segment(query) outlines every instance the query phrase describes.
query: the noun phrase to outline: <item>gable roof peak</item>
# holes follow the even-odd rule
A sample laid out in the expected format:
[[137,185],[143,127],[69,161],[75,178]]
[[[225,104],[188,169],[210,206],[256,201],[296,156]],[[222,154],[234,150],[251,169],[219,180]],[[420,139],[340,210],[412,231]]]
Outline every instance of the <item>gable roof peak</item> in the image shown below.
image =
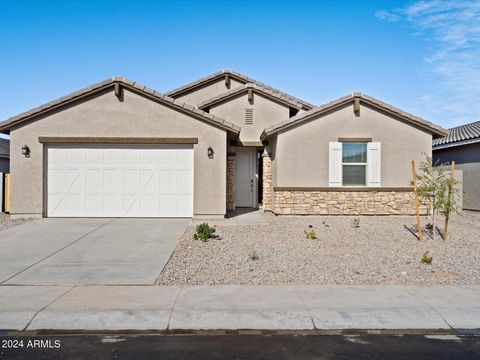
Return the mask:
[[336,109],[350,103],[355,99],[360,99],[360,101],[364,103],[387,112],[393,115],[403,119],[428,131],[433,135],[438,136],[444,136],[447,134],[447,130],[440,126],[432,123],[422,118],[402,110],[366,94],[357,92],[339,98],[299,114],[293,117],[273,125],[263,130],[261,137],[262,140],[269,136],[282,130],[304,122],[333,109]]
[[268,85],[242,74],[237,72],[230,69],[224,69],[207,76],[164,93],[168,96],[173,97],[179,96],[205,84],[214,81],[220,77],[225,76],[223,75],[228,74],[237,80],[246,84],[254,84],[278,93],[295,101],[302,105],[303,110],[310,110],[316,106],[303,100],[283,92]]
[[120,76],[114,76],[61,97],[42,105],[12,117],[0,123],[0,132],[4,133],[9,132],[11,127],[47,112],[83,98],[91,94],[99,92],[114,86],[114,84],[120,83],[124,87],[132,91],[143,94],[151,99],[164,103],[168,103],[179,110],[186,111],[195,117],[203,120],[223,129],[237,134],[240,132],[240,128],[232,123],[228,122],[217,116],[207,113],[188,104],[180,100],[169,97],[159,92],[137,82],[129,80]]

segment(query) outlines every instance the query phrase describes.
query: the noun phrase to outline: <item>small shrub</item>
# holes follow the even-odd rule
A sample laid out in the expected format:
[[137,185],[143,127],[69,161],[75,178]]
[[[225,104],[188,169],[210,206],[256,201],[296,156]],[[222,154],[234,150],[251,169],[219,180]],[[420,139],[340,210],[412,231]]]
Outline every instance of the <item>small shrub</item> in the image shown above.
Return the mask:
[[249,256],[250,260],[255,261],[259,260],[259,256],[256,252],[255,250],[251,252]]
[[352,219],[351,220],[351,226],[354,228],[359,228],[360,226],[360,218],[354,218]]
[[317,239],[315,230],[311,229],[307,230],[304,231],[304,232],[307,240],[308,239],[314,240],[312,239]]
[[199,239],[205,242],[210,238],[212,238],[214,233],[216,232],[216,228],[215,227],[211,227],[208,223],[204,223],[197,225],[196,228],[194,235],[194,239],[197,240]]
[[423,255],[421,261],[422,264],[429,265],[431,264],[433,259],[432,256],[429,256],[429,252],[427,250]]

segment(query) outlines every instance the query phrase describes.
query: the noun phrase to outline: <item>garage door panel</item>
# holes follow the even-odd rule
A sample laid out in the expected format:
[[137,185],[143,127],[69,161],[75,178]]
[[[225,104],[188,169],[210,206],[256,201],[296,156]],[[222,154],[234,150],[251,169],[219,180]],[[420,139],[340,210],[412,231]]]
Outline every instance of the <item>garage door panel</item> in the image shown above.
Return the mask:
[[65,190],[65,170],[63,169],[50,169],[48,172],[48,191],[49,193],[58,192],[64,192]]
[[68,150],[64,149],[60,150],[63,154],[64,159],[66,165],[70,166],[68,167],[73,167],[84,166],[86,162],[86,154],[84,150],[82,149],[77,149],[73,148]]
[[159,153],[159,166],[168,169],[168,168],[172,169],[177,167],[177,152],[179,152],[172,149],[168,149],[165,151],[163,151]]
[[103,145],[57,145],[48,147],[47,170],[47,216],[80,217],[189,217],[193,215],[193,146],[151,146]]
[[[103,166],[104,162],[103,151],[95,148],[90,148],[92,149],[84,149],[85,153],[86,165],[89,166]],[[78,150],[83,150],[81,149],[69,149],[69,152],[74,152]]]
[[122,165],[123,157],[123,153],[124,152],[119,149],[105,149],[104,152],[104,165],[107,165],[111,167],[121,167]]
[[64,188],[65,192],[72,192],[79,193],[83,192],[83,191],[85,187],[85,181],[84,183],[85,178],[83,173],[79,170],[75,169],[66,169],[64,173],[65,183],[64,182],[65,187]]
[[116,217],[120,217],[122,215],[121,211],[122,207],[122,195],[118,194],[105,194],[103,198],[103,211],[107,214],[112,214],[108,216]]
[[193,213],[193,203],[191,200],[191,195],[189,194],[181,195],[181,194],[177,196],[177,208],[178,210],[176,215],[179,217],[187,217],[190,215],[186,215]]
[[128,194],[127,194],[123,196],[123,206],[124,212],[123,210],[122,216],[133,217],[138,217],[140,216],[139,211],[139,202],[138,195]]
[[87,200],[81,193],[79,194],[66,194],[65,197],[65,209],[71,209],[70,213],[72,217],[79,217],[84,216],[81,214],[85,213],[85,201],[89,202],[88,201],[88,197]]
[[123,189],[124,192],[137,192],[139,189],[140,184],[139,179],[139,170],[137,169],[124,169],[123,176],[124,181],[123,184],[124,184]]
[[156,193],[157,190],[158,178],[156,171],[153,169],[142,169],[144,170],[140,170],[140,190],[143,192]]
[[177,173],[176,169],[161,169],[159,173],[159,190],[160,194],[166,194],[166,195],[175,193],[177,189],[176,174]]
[[103,185],[104,180],[103,179],[104,173],[103,169],[99,169],[87,168],[85,171],[86,180],[85,183],[85,191],[88,193],[103,193],[104,190]]
[[137,165],[139,162],[139,150],[135,149],[136,150],[125,150],[123,154],[123,164],[126,165]]
[[189,169],[181,169],[177,171],[177,192],[181,194],[186,194],[191,195],[193,192],[193,171]]
[[159,197],[159,215],[157,216],[164,217],[171,217],[178,216],[177,213],[176,195],[168,194],[161,194]]
[[103,175],[104,183],[104,190],[106,194],[121,194],[123,190],[122,187],[122,182],[117,180],[123,176],[121,170],[117,168],[116,169],[107,168],[109,169],[104,169]]
[[140,216],[145,217],[151,216],[151,214],[158,214],[159,212],[159,205],[158,203],[156,194],[143,194],[139,196],[139,198]]
[[50,193],[48,199],[48,208],[51,215],[52,216],[64,216],[65,210],[65,198],[64,194],[60,194]]
[[63,167],[65,165],[66,161],[65,156],[66,158],[66,153],[64,149],[51,149],[48,154],[49,154],[49,161],[52,168],[56,168],[57,166],[61,166]]
[[[103,194],[96,194],[88,193],[84,195],[82,195],[83,199],[84,197],[85,205],[84,213],[85,211],[85,216],[94,217],[102,216],[103,210]],[[70,211],[75,211],[75,208]],[[69,209],[68,206],[67,209]]]

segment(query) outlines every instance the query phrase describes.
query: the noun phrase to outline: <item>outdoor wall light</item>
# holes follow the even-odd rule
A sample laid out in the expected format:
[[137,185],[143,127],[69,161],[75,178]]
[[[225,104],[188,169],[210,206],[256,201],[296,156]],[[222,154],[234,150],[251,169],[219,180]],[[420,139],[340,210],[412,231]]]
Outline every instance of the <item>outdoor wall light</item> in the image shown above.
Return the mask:
[[30,158],[30,150],[28,146],[27,145],[23,145],[21,149],[22,149],[22,155],[23,155],[28,158],[29,156]]
[[211,146],[209,146],[207,150],[208,157],[211,159],[213,158],[214,154],[214,152]]

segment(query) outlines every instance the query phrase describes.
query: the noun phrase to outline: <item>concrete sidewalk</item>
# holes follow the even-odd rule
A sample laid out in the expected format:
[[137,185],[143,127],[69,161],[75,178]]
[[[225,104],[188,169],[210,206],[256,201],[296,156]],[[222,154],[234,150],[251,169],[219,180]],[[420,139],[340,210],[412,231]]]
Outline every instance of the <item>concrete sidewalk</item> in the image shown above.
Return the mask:
[[297,330],[410,329],[438,331],[452,331],[466,329],[480,329],[480,286],[267,286],[192,286],[184,287],[144,286],[10,286],[0,286],[0,329],[24,331],[35,330],[72,331],[76,330],[97,331],[141,330],[172,331],[205,330]]

